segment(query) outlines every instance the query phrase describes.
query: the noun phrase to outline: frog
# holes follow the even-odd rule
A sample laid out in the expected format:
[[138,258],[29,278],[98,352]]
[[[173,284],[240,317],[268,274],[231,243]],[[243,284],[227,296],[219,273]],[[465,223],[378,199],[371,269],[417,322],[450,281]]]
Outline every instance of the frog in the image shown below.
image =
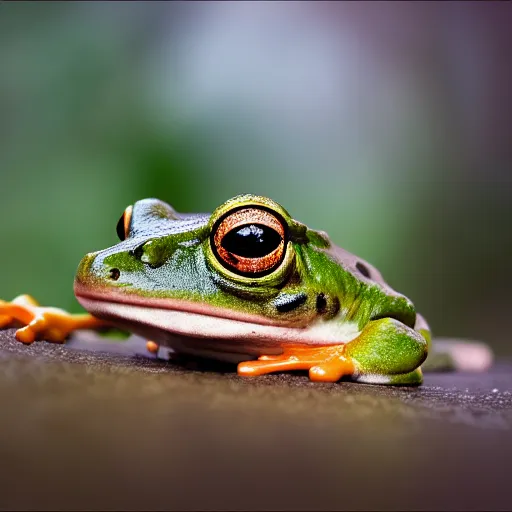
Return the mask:
[[[310,228],[293,218],[285,208],[270,198],[249,194],[242,194],[228,200],[209,214],[179,213],[169,204],[156,198],[142,199],[126,208],[115,227],[120,242],[106,249],[86,254],[79,263],[74,282],[74,295],[87,313],[71,314],[59,308],[41,307],[30,295],[22,295],[9,302],[0,300],[0,329],[17,324],[16,339],[27,345],[40,340],[62,344],[77,330],[113,327],[145,337],[148,351],[156,353],[162,346],[185,356],[213,359],[237,365],[237,373],[243,377],[256,377],[277,372],[306,371],[312,382],[336,382],[341,380],[371,384],[417,386],[423,382],[423,369],[428,369],[427,357],[432,351],[432,338],[429,325],[410,299],[392,288],[373,265],[333,243],[326,232]],[[473,369],[484,370],[490,365],[492,354],[486,345],[473,344]],[[458,364],[451,347],[437,353],[431,366],[453,368]]]

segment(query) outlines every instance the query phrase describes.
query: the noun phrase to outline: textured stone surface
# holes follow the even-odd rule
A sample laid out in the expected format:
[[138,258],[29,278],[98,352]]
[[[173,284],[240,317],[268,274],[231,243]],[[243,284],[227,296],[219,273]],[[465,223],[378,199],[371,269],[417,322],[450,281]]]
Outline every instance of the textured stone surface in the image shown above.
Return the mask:
[[0,331],[0,483],[0,509],[21,509],[252,509],[323,509],[463,509],[468,510],[511,509],[510,469],[512,458],[512,363],[499,362],[485,375],[429,374],[421,388],[396,388],[347,383],[310,384],[305,374],[281,374],[246,380],[238,377],[231,366],[214,365],[199,361],[177,364],[147,358],[140,340],[111,344],[84,333],[65,346],[37,343],[27,348],[14,340],[14,330]]

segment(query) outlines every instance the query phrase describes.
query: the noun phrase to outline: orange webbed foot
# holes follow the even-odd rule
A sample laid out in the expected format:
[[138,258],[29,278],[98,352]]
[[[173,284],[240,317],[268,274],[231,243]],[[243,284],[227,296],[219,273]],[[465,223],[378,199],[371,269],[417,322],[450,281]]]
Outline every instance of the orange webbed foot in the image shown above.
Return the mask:
[[333,346],[311,347],[300,346],[287,348],[281,355],[275,356],[260,356],[257,361],[253,361],[243,362],[238,365],[238,374],[245,377],[262,375],[274,372],[297,370],[309,370],[309,376],[310,380],[320,382],[335,382],[345,375],[351,375],[356,371],[355,366],[351,358],[344,355],[344,345],[337,345]]
[[30,295],[21,295],[10,302],[0,301],[0,329],[13,324],[23,323],[24,327],[18,329],[15,335],[17,340],[26,344],[30,344],[37,340],[43,340],[55,343],[64,343],[69,334],[73,331],[79,329],[97,328],[105,325],[104,322],[88,314],[71,314],[59,308],[41,307]]

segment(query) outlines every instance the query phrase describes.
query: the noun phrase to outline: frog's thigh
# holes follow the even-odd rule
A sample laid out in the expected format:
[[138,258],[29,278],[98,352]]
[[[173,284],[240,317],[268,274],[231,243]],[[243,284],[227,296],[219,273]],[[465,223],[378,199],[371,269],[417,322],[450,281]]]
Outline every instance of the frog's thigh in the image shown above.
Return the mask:
[[379,384],[419,384],[422,380],[422,375],[419,367],[426,358],[428,350],[427,341],[420,333],[396,320],[391,318],[384,318],[369,323],[360,336],[346,345],[345,354],[352,359],[358,372],[352,378],[358,381]]

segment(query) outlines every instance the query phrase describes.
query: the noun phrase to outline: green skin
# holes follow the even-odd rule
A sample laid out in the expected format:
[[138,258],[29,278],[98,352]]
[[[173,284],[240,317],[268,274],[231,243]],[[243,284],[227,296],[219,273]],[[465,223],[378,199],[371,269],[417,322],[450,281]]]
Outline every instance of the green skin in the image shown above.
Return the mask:
[[[382,384],[421,384],[422,378],[421,365],[426,359],[430,342],[430,333],[427,325],[408,298],[394,291],[385,283],[377,270],[368,263],[333,245],[325,233],[313,230],[291,218],[287,211],[270,199],[243,194],[228,201],[215,210],[212,215],[181,215],[166,204],[153,198],[134,203],[126,239],[111,248],[85,256],[78,269],[75,282],[75,290],[78,300],[94,315],[173,347],[172,332],[134,319],[121,318],[111,311],[102,310],[101,304],[136,303],[142,308],[154,308],[170,300],[182,306],[185,311],[195,303],[203,315],[212,309],[216,316],[253,321],[258,324],[279,326],[293,334],[321,323],[327,345],[332,334],[346,328],[359,334],[346,341],[344,353],[352,358],[358,369],[352,380]],[[263,208],[278,215],[287,226],[284,260],[264,277],[251,277],[234,273],[221,263],[212,249],[212,232],[218,221],[234,209],[242,207]],[[286,347],[287,340],[274,339],[254,350],[252,357],[267,353],[270,347],[277,353]],[[192,330],[188,335],[192,340],[204,337]],[[102,298],[94,307],[86,299]],[[223,339],[222,331],[214,338]],[[212,356],[216,358],[215,341]]]

